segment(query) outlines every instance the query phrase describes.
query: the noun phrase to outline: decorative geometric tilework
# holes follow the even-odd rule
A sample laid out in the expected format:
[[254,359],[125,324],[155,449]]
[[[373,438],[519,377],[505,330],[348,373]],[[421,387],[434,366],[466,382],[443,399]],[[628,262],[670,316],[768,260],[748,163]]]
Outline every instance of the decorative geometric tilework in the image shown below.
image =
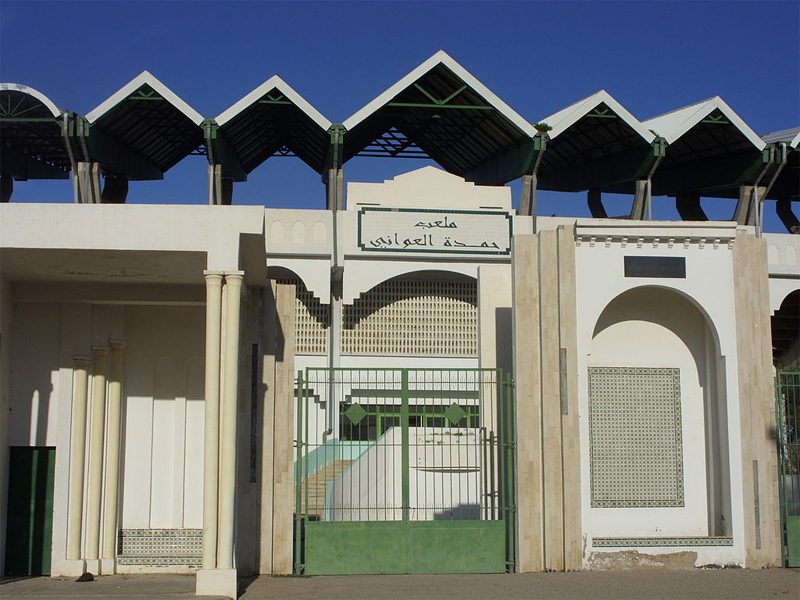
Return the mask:
[[594,538],[591,545],[596,548],[601,547],[617,548],[620,547],[671,547],[694,546],[733,546],[733,537],[664,537],[662,538]]
[[192,568],[200,568],[202,560],[202,549],[203,541],[201,529],[122,529],[119,533],[119,545],[118,562],[122,565],[153,566],[186,566]]
[[342,352],[348,354],[471,356],[477,356],[477,298],[476,281],[427,281],[390,280],[380,284],[357,299],[352,306],[344,306],[342,340]]
[[679,368],[611,367],[594,367],[589,369],[590,484],[591,488],[591,506],[597,508],[671,507],[684,507],[683,461],[680,374]]

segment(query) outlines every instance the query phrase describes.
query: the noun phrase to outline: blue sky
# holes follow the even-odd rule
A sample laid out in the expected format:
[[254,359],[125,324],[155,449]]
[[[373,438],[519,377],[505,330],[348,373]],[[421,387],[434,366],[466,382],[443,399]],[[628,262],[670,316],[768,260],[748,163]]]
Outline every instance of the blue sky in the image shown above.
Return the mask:
[[[213,118],[276,73],[331,121],[340,123],[441,48],[532,123],[600,89],[605,89],[640,120],[719,94],[758,134],[800,125],[800,1],[641,1],[387,2],[133,1],[1,1],[0,6],[0,81],[31,85],[62,107],[85,115],[146,68],[202,115]],[[234,202],[284,206],[324,207],[324,189],[317,175],[297,159],[272,158],[234,188]],[[203,202],[205,197],[205,158],[189,157],[166,174],[164,182],[133,182],[129,198],[133,202]],[[379,181],[424,163],[373,158],[352,160],[344,166],[347,181]],[[70,200],[67,182],[19,182],[14,200]],[[540,214],[586,214],[584,199],[544,193],[540,199]],[[733,211],[729,201],[708,201],[706,210],[714,216]],[[673,215],[666,199],[656,205],[656,217]]]

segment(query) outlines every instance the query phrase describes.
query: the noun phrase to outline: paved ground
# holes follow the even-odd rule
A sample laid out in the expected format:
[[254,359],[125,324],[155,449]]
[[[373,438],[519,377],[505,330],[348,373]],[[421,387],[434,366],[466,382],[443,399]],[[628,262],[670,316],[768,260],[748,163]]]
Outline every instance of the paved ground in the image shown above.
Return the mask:
[[[246,578],[240,580],[240,600],[552,600],[757,600],[775,598],[800,600],[800,569],[740,570],[742,569],[676,571],[656,570],[498,575],[432,575]],[[99,578],[93,582],[78,583],[71,579],[33,578],[0,580],[0,599],[5,600],[95,600],[99,598],[113,600],[187,600],[194,597],[194,577],[175,575],[119,575]]]

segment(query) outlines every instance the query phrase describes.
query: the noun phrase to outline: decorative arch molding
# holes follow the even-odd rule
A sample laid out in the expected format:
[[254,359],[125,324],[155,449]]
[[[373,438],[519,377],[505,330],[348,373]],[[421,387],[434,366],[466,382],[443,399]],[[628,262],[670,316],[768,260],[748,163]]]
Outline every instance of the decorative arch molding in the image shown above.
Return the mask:
[[312,293],[322,304],[330,304],[330,265],[329,261],[293,259],[271,258],[267,262],[268,271],[273,268],[281,273],[280,269],[291,272],[302,281],[308,291]]

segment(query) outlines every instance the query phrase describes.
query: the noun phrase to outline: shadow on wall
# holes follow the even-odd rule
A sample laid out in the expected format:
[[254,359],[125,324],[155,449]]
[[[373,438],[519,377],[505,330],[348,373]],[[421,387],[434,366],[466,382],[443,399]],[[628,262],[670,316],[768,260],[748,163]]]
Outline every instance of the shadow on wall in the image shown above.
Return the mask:
[[451,521],[474,520],[481,520],[481,510],[479,505],[475,504],[461,504],[442,511],[434,512],[433,521]]

